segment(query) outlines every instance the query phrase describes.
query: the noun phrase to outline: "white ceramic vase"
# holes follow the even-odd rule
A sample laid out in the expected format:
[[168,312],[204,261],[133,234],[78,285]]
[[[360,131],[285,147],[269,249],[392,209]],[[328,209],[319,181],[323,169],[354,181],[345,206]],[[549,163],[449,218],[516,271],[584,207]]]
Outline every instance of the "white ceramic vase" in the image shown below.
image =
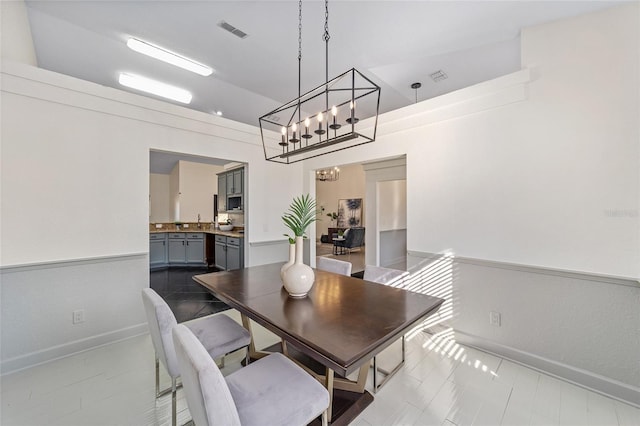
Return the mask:
[[287,269],[292,265],[294,264],[295,260],[295,255],[296,251],[295,250],[296,246],[295,243],[293,244],[289,244],[289,258],[288,262],[284,264],[281,268],[280,272],[281,278],[284,282],[284,274],[286,270]]
[[315,276],[312,268],[303,263],[303,237],[296,237],[295,252],[295,262],[284,271],[283,279],[284,287],[291,297],[298,298],[306,297],[314,282]]

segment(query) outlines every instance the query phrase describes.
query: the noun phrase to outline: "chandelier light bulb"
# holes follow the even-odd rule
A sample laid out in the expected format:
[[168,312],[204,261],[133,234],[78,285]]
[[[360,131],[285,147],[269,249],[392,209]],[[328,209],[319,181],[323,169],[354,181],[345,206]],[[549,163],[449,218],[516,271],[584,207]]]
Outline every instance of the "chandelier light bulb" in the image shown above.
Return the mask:
[[323,115],[321,111],[319,114],[318,112],[317,119],[320,124],[323,120]]
[[335,117],[337,114],[337,107],[334,105],[331,110],[332,115]]
[[297,124],[295,123],[293,123],[292,127],[292,131],[295,133],[297,130]]
[[282,135],[286,135],[286,127],[283,126],[281,130]]
[[310,119],[308,118],[306,118],[304,122],[306,128],[308,128],[310,125]]

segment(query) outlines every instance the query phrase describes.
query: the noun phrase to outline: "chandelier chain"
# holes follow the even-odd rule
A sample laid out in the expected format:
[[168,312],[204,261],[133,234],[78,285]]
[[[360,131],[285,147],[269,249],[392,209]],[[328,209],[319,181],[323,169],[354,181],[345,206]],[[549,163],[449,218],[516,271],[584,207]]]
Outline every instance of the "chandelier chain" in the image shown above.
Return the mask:
[[330,38],[329,32],[328,21],[329,17],[328,4],[328,0],[325,0],[325,19],[324,30],[324,34],[323,38],[325,42],[328,42]]
[[302,55],[302,4],[302,0],[299,0],[299,14],[298,19],[299,17],[298,34],[298,60],[300,60]]

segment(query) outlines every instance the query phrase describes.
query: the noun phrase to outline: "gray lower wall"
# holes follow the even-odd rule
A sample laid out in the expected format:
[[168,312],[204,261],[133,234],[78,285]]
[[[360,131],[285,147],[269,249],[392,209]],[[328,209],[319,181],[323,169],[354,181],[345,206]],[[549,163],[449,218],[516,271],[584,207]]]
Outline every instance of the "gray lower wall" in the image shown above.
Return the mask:
[[[441,310],[441,324],[454,328],[456,340],[531,366],[581,385],[640,406],[640,372],[638,357],[640,353],[640,308],[640,284],[633,280],[464,258],[409,251],[408,264],[412,277],[420,277],[418,288],[424,288],[447,299]],[[490,324],[488,314],[492,311],[501,313],[501,323],[499,327]]]
[[[147,326],[141,298],[141,289],[149,286],[148,254],[138,254],[59,262],[49,262],[44,264],[5,268],[1,270],[0,328],[1,344],[1,370],[3,374],[121,339],[146,332]],[[84,309],[85,322],[77,324],[72,324],[72,312]]]
[[398,229],[396,230],[392,230],[380,231],[379,241],[380,265],[378,266],[391,267],[406,264],[407,242],[407,238],[406,229]]

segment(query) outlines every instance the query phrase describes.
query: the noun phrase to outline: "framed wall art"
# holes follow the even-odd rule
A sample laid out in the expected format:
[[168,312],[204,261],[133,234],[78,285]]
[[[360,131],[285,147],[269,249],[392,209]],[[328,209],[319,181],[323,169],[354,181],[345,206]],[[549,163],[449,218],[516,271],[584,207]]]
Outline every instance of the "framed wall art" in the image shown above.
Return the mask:
[[340,228],[359,227],[362,223],[362,198],[357,198],[353,199],[339,199],[338,211],[337,226]]

